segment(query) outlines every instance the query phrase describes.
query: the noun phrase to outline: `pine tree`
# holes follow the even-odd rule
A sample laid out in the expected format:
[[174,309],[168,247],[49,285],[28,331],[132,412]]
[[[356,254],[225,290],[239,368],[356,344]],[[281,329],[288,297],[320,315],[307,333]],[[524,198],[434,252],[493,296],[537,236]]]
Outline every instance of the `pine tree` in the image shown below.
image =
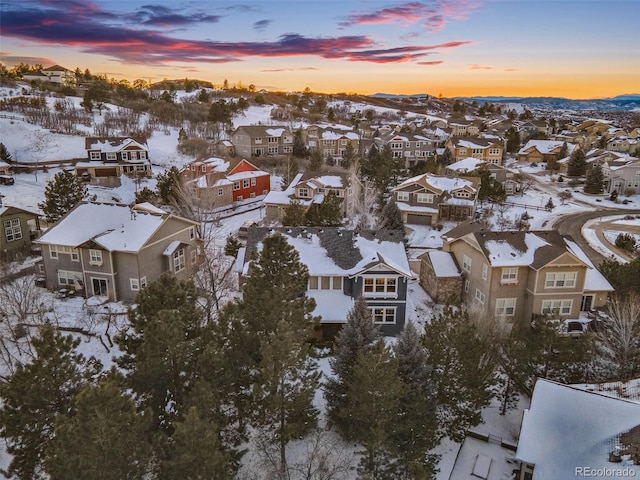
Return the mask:
[[400,405],[400,411],[395,429],[394,444],[398,446],[398,453],[405,469],[411,478],[427,478],[435,472],[435,460],[427,452],[437,445],[437,429],[435,387],[432,383],[432,372],[433,368],[430,364],[427,352],[422,344],[422,340],[414,324],[410,322],[405,325],[395,345],[395,355],[398,361],[398,374],[403,383],[407,388],[407,392],[401,400]]
[[184,402],[194,380],[199,374],[196,368],[204,342],[204,315],[197,304],[197,294],[193,282],[178,281],[173,275],[167,273],[162,275],[136,296],[137,307],[129,312],[129,318],[131,329],[115,339],[124,354],[118,361],[119,366],[128,371],[127,380],[129,385],[137,395],[143,406],[151,408],[156,422],[154,426],[170,430],[173,422],[184,414]]
[[603,187],[604,177],[601,165],[594,165],[588,173],[587,173],[585,186],[584,189],[585,193],[594,194],[599,194],[603,192]]
[[31,340],[36,356],[30,364],[18,365],[14,373],[2,386],[0,393],[2,404],[0,412],[0,435],[7,440],[7,452],[13,456],[7,475],[15,475],[22,480],[36,478],[40,471],[50,442],[54,437],[54,427],[57,416],[72,414],[74,410],[72,402],[77,393],[96,376],[101,369],[101,364],[92,357],[88,359],[74,351],[81,339],[74,340],[71,336],[62,336],[50,326],[44,326],[40,331],[40,336]]
[[160,462],[158,476],[159,480],[200,480],[209,479],[230,480],[234,478],[232,459],[230,455],[223,450],[219,436],[219,428],[196,407],[191,407],[187,412],[183,421],[176,423],[174,433],[166,442]]
[[299,158],[307,158],[309,154],[309,150],[306,146],[302,137],[302,130],[298,129],[294,134],[293,150],[292,151],[293,156]]
[[[240,303],[241,314],[248,323],[252,331],[261,336],[271,335],[275,330],[280,320],[284,320],[300,331],[302,336],[309,337],[316,323],[311,314],[315,307],[315,301],[305,296],[309,275],[308,269],[299,259],[299,254],[287,241],[283,235],[277,233],[264,239],[259,258],[252,264],[249,278],[243,287],[243,299]],[[250,349],[254,354],[260,349]]]
[[319,150],[316,148],[310,151],[309,170],[314,172],[318,172],[321,170],[323,163],[323,159],[321,154]]
[[358,297],[354,305],[347,315],[346,323],[340,331],[336,339],[334,349],[334,356],[329,362],[334,374],[325,381],[324,391],[327,402],[329,418],[348,436],[351,428],[347,413],[349,402],[346,392],[348,382],[349,382],[359,353],[367,351],[381,336],[380,332],[373,322],[372,314],[363,297]]
[[275,332],[262,342],[259,380],[254,385],[254,398],[257,407],[256,426],[259,432],[259,440],[262,450],[276,450],[277,469],[284,479],[287,471],[286,446],[291,440],[301,438],[316,426],[318,411],[312,406],[313,398],[319,383],[319,373],[314,363],[310,361],[306,339],[300,337],[299,333],[288,321],[282,320],[278,323]]
[[63,480],[71,478],[79,480],[116,480],[141,478],[146,471],[151,457],[151,451],[147,436],[147,430],[150,419],[136,412],[136,406],[133,400],[126,395],[117,374],[112,372],[95,386],[89,384],[74,399],[74,416],[59,416],[55,426],[55,437],[48,448],[45,462],[46,470],[52,480]]
[[6,162],[6,163],[10,164],[14,161],[11,154],[7,149],[3,143],[0,143],[0,161]]
[[488,345],[479,338],[476,328],[470,320],[467,311],[448,308],[426,325],[423,341],[429,356],[429,364],[433,366],[431,382],[435,387],[439,435],[447,436],[456,441],[462,441],[469,427],[476,425],[481,421],[480,409],[489,403],[492,396],[491,390],[495,382],[495,366],[492,352]]
[[337,226],[341,225],[343,216],[342,213],[342,202],[333,191],[329,191],[325,196],[321,203],[312,205],[305,215],[305,224],[311,226]]
[[390,230],[394,230],[404,232],[404,222],[402,218],[402,214],[395,201],[391,200],[386,203],[381,212],[379,229]]
[[545,206],[546,211],[551,212],[555,207],[555,205],[551,197],[550,196]]
[[306,224],[306,207],[297,200],[293,200],[284,208],[285,214],[282,221],[283,226],[290,226],[292,227],[304,225]]
[[225,247],[225,255],[231,256],[235,258],[237,257],[239,250],[242,246],[240,242],[233,236],[229,235],[226,240]]
[[579,177],[584,175],[586,171],[586,157],[584,152],[581,148],[576,148],[572,153],[568,161],[567,168],[567,175],[571,177]]
[[48,222],[52,223],[57,221],[80,203],[87,195],[87,187],[83,182],[70,171],[63,170],[54,175],[53,180],[48,183],[45,189],[45,201],[39,204]]
[[369,350],[359,353],[350,379],[347,383],[346,393],[349,399],[347,414],[349,418],[351,437],[363,444],[365,451],[359,467],[359,472],[364,478],[377,479],[396,478],[398,447],[393,441],[401,408],[401,402],[407,393],[408,389],[398,376],[398,363],[381,338]]
[[173,204],[177,199],[177,190],[179,189],[182,182],[179,170],[174,165],[163,173],[158,174],[156,187],[158,194],[165,204]]
[[354,165],[356,161],[356,153],[354,149],[353,145],[349,140],[346,146],[345,150],[342,156],[342,166],[347,169],[351,169]]

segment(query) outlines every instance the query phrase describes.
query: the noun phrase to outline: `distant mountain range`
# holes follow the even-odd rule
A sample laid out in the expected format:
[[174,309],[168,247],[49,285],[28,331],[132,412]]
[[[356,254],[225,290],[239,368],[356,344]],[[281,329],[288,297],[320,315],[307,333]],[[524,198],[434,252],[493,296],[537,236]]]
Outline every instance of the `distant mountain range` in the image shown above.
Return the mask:
[[[590,99],[579,99],[575,100],[561,97],[517,97],[495,96],[457,97],[456,98],[470,102],[475,100],[480,103],[486,102],[497,103],[513,103],[522,104],[532,108],[546,108],[568,110],[624,111],[640,111],[640,94],[625,94],[610,98]],[[401,95],[381,93],[377,93],[370,96],[381,98],[411,98],[428,96],[428,94]]]

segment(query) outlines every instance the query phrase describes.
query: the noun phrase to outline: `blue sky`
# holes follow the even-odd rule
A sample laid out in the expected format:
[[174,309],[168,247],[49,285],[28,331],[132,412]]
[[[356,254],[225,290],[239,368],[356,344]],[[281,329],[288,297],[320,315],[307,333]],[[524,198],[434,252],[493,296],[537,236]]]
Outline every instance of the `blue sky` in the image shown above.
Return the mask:
[[279,1],[241,2],[225,1],[173,2],[166,1],[2,0],[0,58],[7,68],[21,62],[86,69],[118,79],[195,78],[215,82],[255,84],[258,89],[301,90],[307,87],[319,92],[352,92],[429,93],[435,95],[550,95],[574,98],[603,97],[640,92],[640,29],[637,24],[639,1],[608,1],[444,0],[396,2],[365,1]]

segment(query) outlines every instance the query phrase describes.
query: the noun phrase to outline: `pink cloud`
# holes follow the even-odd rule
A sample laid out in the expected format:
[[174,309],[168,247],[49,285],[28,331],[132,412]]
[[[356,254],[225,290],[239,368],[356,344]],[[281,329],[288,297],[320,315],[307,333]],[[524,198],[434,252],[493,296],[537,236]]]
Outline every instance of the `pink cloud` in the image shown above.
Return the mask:
[[488,66],[475,64],[471,64],[467,66],[469,67],[468,68],[476,70],[490,70],[494,68],[493,66]]
[[419,65],[425,65],[430,66],[443,64],[445,62],[441,60],[439,61],[421,61],[416,63]]

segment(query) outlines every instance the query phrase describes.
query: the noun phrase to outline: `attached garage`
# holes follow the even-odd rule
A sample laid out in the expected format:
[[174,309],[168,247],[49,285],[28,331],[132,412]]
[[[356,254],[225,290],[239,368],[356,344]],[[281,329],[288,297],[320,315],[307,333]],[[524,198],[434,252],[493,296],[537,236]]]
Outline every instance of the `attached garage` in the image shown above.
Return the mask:
[[421,225],[425,225],[430,226],[432,223],[432,219],[431,215],[424,215],[412,213],[407,213],[407,219],[406,223],[408,224]]

